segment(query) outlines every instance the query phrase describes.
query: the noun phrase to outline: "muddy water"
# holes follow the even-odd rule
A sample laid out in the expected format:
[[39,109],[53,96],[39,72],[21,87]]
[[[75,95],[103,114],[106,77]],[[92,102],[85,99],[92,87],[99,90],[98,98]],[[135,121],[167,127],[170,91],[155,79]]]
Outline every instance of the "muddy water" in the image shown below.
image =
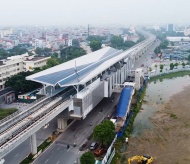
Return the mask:
[[151,129],[153,126],[150,121],[149,118],[153,115],[155,111],[157,111],[160,106],[169,100],[171,96],[182,91],[185,86],[189,86],[190,84],[190,78],[189,76],[186,76],[182,77],[178,77],[170,79],[164,79],[161,81],[158,80],[153,82],[149,83],[146,90],[146,94],[144,98],[142,106],[142,110],[138,113],[135,119],[133,126],[133,130],[131,134],[133,137],[141,135],[144,129]]

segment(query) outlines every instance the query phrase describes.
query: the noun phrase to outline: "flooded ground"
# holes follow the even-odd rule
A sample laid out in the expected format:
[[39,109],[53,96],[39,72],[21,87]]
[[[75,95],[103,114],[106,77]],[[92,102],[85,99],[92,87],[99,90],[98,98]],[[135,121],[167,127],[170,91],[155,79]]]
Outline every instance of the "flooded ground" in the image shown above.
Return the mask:
[[163,81],[159,81],[159,80],[149,83],[147,87],[145,96],[143,100],[142,109],[138,114],[135,119],[133,126],[133,130],[131,135],[134,137],[136,137],[142,134],[143,130],[153,128],[149,118],[157,111],[159,110],[160,106],[170,100],[171,96],[182,91],[184,87],[189,86],[190,86],[190,76],[183,76],[185,77],[180,77],[169,79],[164,79]]
[[126,159],[135,155],[142,155],[147,154],[151,155],[154,159],[154,164],[185,164],[190,163],[190,126],[189,117],[190,119],[190,103],[189,99],[190,95],[190,76],[181,77],[170,79],[165,79],[161,81],[152,82],[148,85],[142,108],[143,108],[138,114],[135,120],[132,135],[129,140],[129,144],[126,153],[125,151]]

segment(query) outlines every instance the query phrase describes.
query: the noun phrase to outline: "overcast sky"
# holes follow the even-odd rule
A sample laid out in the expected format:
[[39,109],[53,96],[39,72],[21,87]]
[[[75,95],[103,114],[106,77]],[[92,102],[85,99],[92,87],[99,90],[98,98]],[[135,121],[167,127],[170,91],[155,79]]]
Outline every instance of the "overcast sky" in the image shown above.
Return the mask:
[[95,25],[118,24],[126,25],[147,24],[165,24],[169,23],[180,24],[190,24],[190,0],[0,0],[0,26],[23,25],[85,25],[90,24]]

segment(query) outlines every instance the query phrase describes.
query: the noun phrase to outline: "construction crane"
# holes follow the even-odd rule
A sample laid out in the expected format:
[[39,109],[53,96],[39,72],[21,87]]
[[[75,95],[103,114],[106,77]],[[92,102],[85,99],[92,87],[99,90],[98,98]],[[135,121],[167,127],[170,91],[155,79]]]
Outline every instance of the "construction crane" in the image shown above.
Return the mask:
[[128,164],[131,164],[131,162],[136,161],[140,164],[151,164],[153,161],[153,157],[152,157],[148,155],[144,155],[142,156],[135,156],[128,158]]

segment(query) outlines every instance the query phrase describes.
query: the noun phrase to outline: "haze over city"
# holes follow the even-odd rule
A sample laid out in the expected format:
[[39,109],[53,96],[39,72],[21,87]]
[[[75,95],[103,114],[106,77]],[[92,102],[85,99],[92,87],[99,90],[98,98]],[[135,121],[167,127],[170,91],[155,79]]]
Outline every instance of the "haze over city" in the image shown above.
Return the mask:
[[94,1],[90,0],[82,0],[78,1],[72,0],[68,1],[64,0],[55,0],[57,1],[49,0],[35,0],[31,1],[21,0],[17,1],[7,0],[1,2],[0,26],[28,25],[82,25],[91,24],[96,25],[119,24],[123,25],[138,24],[165,24],[169,23],[180,24],[185,24],[189,23],[189,19],[190,11],[189,12],[190,1],[188,0],[147,0],[103,0],[105,1],[99,0]]
[[122,163],[131,164],[135,162],[146,164],[161,163],[168,164],[181,163],[190,163],[190,150],[188,146],[190,142],[189,108],[190,82],[190,0],[53,0],[1,0],[0,27],[0,164],[115,164]]

